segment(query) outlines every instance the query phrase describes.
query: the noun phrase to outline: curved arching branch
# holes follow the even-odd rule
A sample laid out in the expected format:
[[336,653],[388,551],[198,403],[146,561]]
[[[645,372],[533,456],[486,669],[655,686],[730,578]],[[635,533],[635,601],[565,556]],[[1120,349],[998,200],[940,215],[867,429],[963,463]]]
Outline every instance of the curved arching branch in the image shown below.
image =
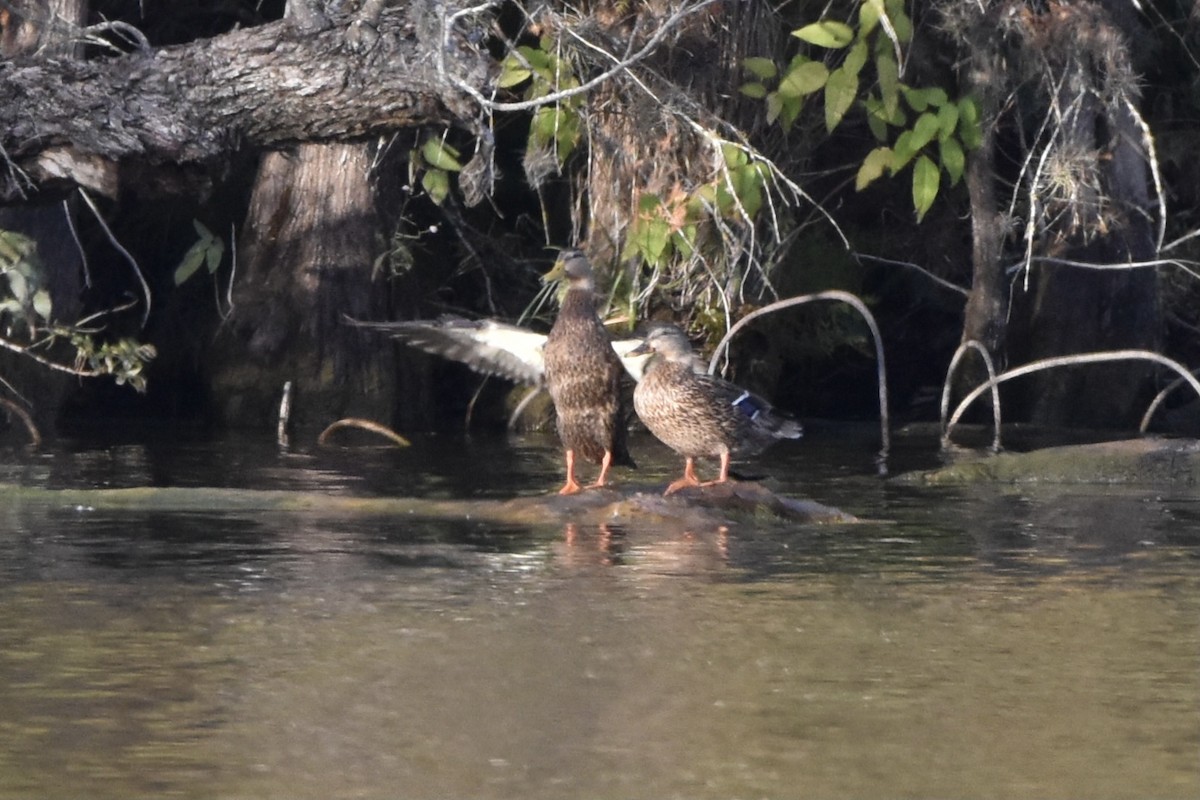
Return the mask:
[[996,373],[993,360],[987,348],[975,340],[967,340],[960,344],[950,362],[943,387],[940,408],[940,420],[942,432],[942,447],[949,446],[949,431],[946,424],[952,379],[956,368],[963,356],[972,348],[980,353],[988,373],[992,391],[992,403],[994,430],[992,449],[997,451],[1001,449],[1001,409],[998,388],[994,381]]
[[719,360],[727,348],[732,337],[753,320],[770,313],[815,301],[830,300],[847,303],[857,310],[870,329],[875,346],[877,361],[877,376],[881,426],[881,444],[880,459],[886,459],[890,449],[890,435],[885,358],[880,331],[874,317],[866,306],[856,295],[840,290],[829,290],[821,292],[798,296],[777,301],[752,312],[733,325],[718,344],[709,362],[708,373],[713,375]]
[[[949,436],[951,430],[972,402],[995,385],[1031,373],[1061,366],[1128,360],[1138,360],[1151,361],[1172,369],[1188,382],[1200,398],[1200,381],[1180,363],[1152,351],[1133,349],[1082,354],[1044,359],[1004,372],[972,390],[959,404],[946,427],[945,435]],[[1149,418],[1143,418],[1142,433]]]

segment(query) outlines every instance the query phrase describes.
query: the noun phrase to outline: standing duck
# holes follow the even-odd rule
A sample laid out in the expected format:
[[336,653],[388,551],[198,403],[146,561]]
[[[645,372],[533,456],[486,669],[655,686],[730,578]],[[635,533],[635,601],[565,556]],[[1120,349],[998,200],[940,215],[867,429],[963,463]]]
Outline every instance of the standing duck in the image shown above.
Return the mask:
[[[655,436],[685,459],[684,476],[668,485],[666,495],[688,486],[704,486],[727,482],[731,457],[756,455],[777,439],[795,439],[802,435],[802,426],[776,410],[763,399],[735,385],[710,375],[697,373],[691,344],[682,330],[673,325],[657,324],[648,331],[644,343],[631,352],[629,356],[647,356],[642,378],[634,391],[634,407],[641,420]],[[720,458],[720,476],[714,481],[702,483],[695,473],[695,458]]]
[[[592,268],[586,256],[578,250],[563,250],[554,268],[543,277],[545,281],[566,280],[567,292],[543,348],[545,381],[556,411],[558,433],[565,451],[566,481],[559,494],[572,494],[582,489],[604,486],[611,466],[615,464],[635,466],[626,448],[626,431],[629,412],[621,393],[621,379],[625,368],[613,348],[613,344],[596,311]],[[576,457],[600,464],[600,471],[595,483],[583,487],[575,480]]]
[[349,324],[385,332],[411,346],[465,364],[475,371],[549,389],[556,411],[558,431],[566,452],[567,480],[559,493],[570,494],[584,489],[575,478],[576,456],[601,464],[601,472],[593,486],[604,486],[612,464],[634,466],[625,444],[628,415],[627,392],[621,392],[622,371],[627,371],[635,381],[641,378],[642,359],[624,359],[643,339],[611,340],[595,312],[593,271],[586,257],[578,250],[563,250],[556,265],[543,279],[550,281],[565,279],[569,288],[549,336],[495,320],[471,320],[447,314],[435,320],[372,322],[347,319]]

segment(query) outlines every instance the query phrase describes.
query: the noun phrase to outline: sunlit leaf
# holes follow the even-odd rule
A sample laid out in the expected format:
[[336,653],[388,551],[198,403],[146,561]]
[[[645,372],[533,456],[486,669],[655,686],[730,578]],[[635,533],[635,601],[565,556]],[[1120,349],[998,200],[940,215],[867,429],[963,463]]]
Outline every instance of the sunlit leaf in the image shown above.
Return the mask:
[[651,214],[659,209],[662,205],[662,201],[657,195],[652,192],[642,192],[638,199],[638,211],[644,214]]
[[913,133],[910,129],[899,134],[893,147],[893,158],[889,168],[893,175],[901,171],[915,156],[919,149],[913,146]]
[[47,321],[50,319],[52,308],[52,302],[49,292],[45,289],[40,289],[34,293],[32,300],[32,307],[36,314],[42,319]]
[[768,124],[773,123],[779,116],[783,108],[783,97],[777,92],[770,92],[766,98],[766,119]]
[[881,100],[869,95],[864,101],[868,126],[877,141],[886,142],[888,138],[888,128],[883,109]]
[[525,46],[520,46],[518,51],[528,64],[534,69],[540,71],[549,71],[551,66],[551,57],[547,49],[542,49]]
[[673,243],[676,250],[685,258],[690,258],[695,251],[695,244],[697,232],[697,226],[694,224],[690,224],[673,233]]
[[422,177],[422,186],[432,201],[437,205],[441,205],[448,195],[450,187],[448,173],[440,169],[427,169]]
[[810,24],[792,32],[792,35],[817,46],[836,49],[846,47],[854,40],[854,30],[847,24],[832,20],[823,20]]
[[888,117],[892,116],[896,113],[899,103],[899,87],[898,68],[894,56],[890,50],[885,50],[876,56],[876,68],[883,106]]
[[500,88],[508,88],[518,85],[531,77],[532,71],[516,56],[511,54],[501,62],[501,71],[496,85]]
[[919,222],[932,205],[938,192],[940,177],[939,170],[936,164],[926,156],[922,154],[915,163],[913,170],[913,200]]
[[790,131],[801,110],[803,100],[800,98],[794,98],[784,97],[782,100],[782,109],[780,115],[780,121],[781,125],[785,131]]
[[893,156],[891,148],[885,147],[878,147],[871,151],[864,160],[858,171],[856,178],[856,190],[860,191],[882,175],[884,171],[891,163]]
[[964,152],[957,138],[953,137],[948,137],[939,141],[939,152],[941,163],[949,178],[951,187],[956,185],[962,177],[965,166],[965,157]]
[[767,88],[761,83],[755,82],[751,82],[742,85],[739,91],[744,95],[756,99],[762,99],[766,97],[767,93]]
[[882,0],[868,0],[859,7],[859,23],[860,35],[865,37],[871,33],[875,28],[884,12]]
[[911,20],[905,12],[904,7],[904,0],[885,0],[886,13],[901,44],[906,44],[911,41],[913,30]]
[[743,60],[743,67],[760,79],[765,80],[775,78],[778,73],[778,69],[774,61],[770,59],[761,57],[750,57]]
[[819,90],[824,87],[829,76],[829,69],[820,61],[806,61],[790,69],[781,81],[778,89],[779,93],[787,97],[802,97]]
[[422,147],[422,156],[427,164],[439,170],[460,171],[462,166],[456,158],[458,154],[455,149],[437,139],[427,139]]
[[731,168],[742,166],[747,163],[748,157],[744,150],[732,144],[727,143],[722,145],[722,155],[727,165]]
[[956,129],[959,117],[959,109],[957,104],[951,103],[947,103],[940,108],[937,114],[939,125],[939,129],[938,136],[940,140],[944,140],[952,135]]
[[207,250],[207,242],[203,238],[192,245],[181,260],[174,273],[174,282],[176,286],[182,285],[195,273],[204,262]]
[[911,146],[917,151],[933,140],[940,130],[939,120],[935,114],[930,112],[926,112],[919,115],[913,127],[913,135]]
[[212,274],[216,272],[220,265],[223,255],[225,247],[223,240],[214,238],[208,242],[205,252],[206,265],[209,273]]
[[859,81],[857,76],[846,72],[842,67],[831,72],[825,88],[825,119],[827,131],[831,132],[835,129],[855,100],[857,95]]
[[865,64],[869,54],[868,42],[864,39],[856,42],[847,53],[842,65],[842,68],[850,74],[857,76]]
[[976,149],[982,145],[982,132],[979,106],[974,97],[968,95],[958,100],[959,120],[959,138],[963,146],[968,150]]

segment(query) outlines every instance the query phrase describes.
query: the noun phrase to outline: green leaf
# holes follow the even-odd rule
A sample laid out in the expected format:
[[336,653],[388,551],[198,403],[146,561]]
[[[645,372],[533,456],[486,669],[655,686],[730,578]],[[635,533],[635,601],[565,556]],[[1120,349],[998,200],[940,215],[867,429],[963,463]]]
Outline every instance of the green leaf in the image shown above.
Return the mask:
[[764,180],[763,174],[758,164],[751,163],[744,166],[735,171],[732,177],[742,206],[747,216],[753,219],[757,214],[763,203],[762,189]]
[[918,117],[913,127],[913,137],[911,145],[915,150],[919,150],[935,138],[940,129],[940,124],[936,114],[929,112],[924,112]]
[[497,80],[497,87],[502,88],[510,88],[520,84],[532,77],[532,71],[526,67],[514,56],[510,55],[502,62],[500,75]]
[[732,144],[727,143],[722,145],[722,155],[727,166],[731,169],[745,165],[748,160],[748,156],[744,150]]
[[457,150],[437,139],[427,139],[422,147],[422,156],[427,164],[439,170],[459,171],[463,168],[456,158],[458,154]]
[[652,263],[659,263],[667,249],[670,238],[670,227],[666,220],[660,218],[652,220],[645,221],[640,225],[641,239],[639,246],[646,260]]
[[906,130],[899,134],[893,147],[893,158],[890,167],[891,174],[895,175],[899,172],[909,163],[919,150],[912,145],[914,133],[910,130]]
[[857,76],[865,64],[869,54],[868,42],[864,39],[856,42],[847,53],[842,65],[842,69],[853,75]]
[[875,28],[884,12],[882,0],[868,0],[859,7],[859,24],[860,36],[865,37],[869,35]]
[[878,147],[871,151],[864,160],[858,171],[856,178],[856,191],[860,191],[882,175],[884,171],[891,163],[893,156],[892,150],[887,147]]
[[697,232],[697,226],[694,224],[689,224],[673,233],[673,243],[676,250],[685,258],[690,258],[695,252],[695,244]]
[[7,273],[11,293],[16,300],[23,305],[26,303],[29,293],[29,285],[25,276],[18,271],[10,271]]
[[943,141],[948,137],[952,136],[957,126],[959,115],[959,109],[957,104],[952,103],[948,103],[940,108],[937,115],[939,124],[938,138]]
[[876,69],[880,87],[882,101],[886,113],[889,118],[896,114],[899,104],[899,87],[898,68],[894,56],[890,50],[885,50],[876,56]]
[[766,100],[767,109],[766,118],[767,123],[770,124],[774,122],[778,119],[783,108],[783,97],[777,92],[772,92],[767,95]]
[[784,97],[782,100],[782,109],[780,115],[780,121],[781,125],[785,131],[790,131],[801,110],[803,102],[801,98],[794,98]]
[[202,238],[192,245],[181,260],[174,273],[174,282],[176,286],[182,285],[195,273],[204,262],[209,242]]
[[903,87],[903,94],[910,107],[919,113],[925,111],[931,106],[939,108],[947,104],[948,99],[945,91],[939,87],[930,87],[919,89]]
[[559,123],[555,135],[555,140],[558,150],[558,157],[560,164],[564,164],[567,158],[573,151],[580,137],[581,129],[581,117],[573,111],[562,109],[559,115]]
[[441,205],[448,195],[450,187],[448,173],[441,169],[427,169],[422,177],[422,186],[432,201],[437,205]]
[[885,0],[886,13],[890,20],[900,43],[905,44],[911,41],[913,30],[912,21],[904,11],[904,0]]
[[44,289],[40,289],[34,293],[32,300],[32,307],[36,314],[43,320],[49,321],[51,315],[52,305],[51,298],[48,291]]
[[193,218],[193,227],[199,237],[204,240],[213,240],[215,237],[205,225],[197,219]]
[[919,223],[931,206],[938,193],[940,175],[937,165],[926,156],[922,154],[915,162],[913,172],[913,201]]
[[214,238],[209,241],[205,251],[206,263],[209,274],[215,273],[218,269],[222,260],[225,247],[223,240]]
[[882,101],[874,97],[868,97],[863,101],[867,114],[867,123],[872,133],[879,142],[886,142],[888,138],[888,125],[883,108]]
[[963,146],[968,150],[978,149],[982,144],[983,137],[980,117],[981,113],[977,102],[974,97],[969,95],[960,99],[958,103],[959,117],[959,138]]
[[752,82],[741,85],[740,92],[744,95],[756,99],[762,99],[766,97],[767,93],[767,88],[761,83],[755,82]]
[[652,214],[658,210],[662,205],[662,201],[657,195],[652,192],[642,192],[638,199],[638,209],[641,214]]
[[792,35],[812,44],[827,48],[838,49],[848,46],[854,39],[854,30],[847,24],[832,20],[822,20],[793,31]]
[[939,141],[939,153],[941,164],[950,179],[950,186],[957,185],[963,174],[965,167],[965,154],[956,137],[948,137]]
[[820,61],[808,61],[791,68],[781,81],[778,89],[779,93],[787,97],[801,97],[819,90],[826,85],[829,75],[829,69]]
[[857,76],[849,73],[842,68],[838,68],[830,74],[825,90],[825,119],[827,131],[832,132],[841,121],[846,112],[850,108],[857,96],[859,82]]
[[751,57],[743,60],[743,67],[761,80],[767,80],[775,78],[778,73],[778,69],[774,61],[770,59],[761,57]]
[[551,56],[547,49],[541,49],[528,46],[519,46],[518,51],[531,68],[541,73],[542,71],[547,73],[551,71]]

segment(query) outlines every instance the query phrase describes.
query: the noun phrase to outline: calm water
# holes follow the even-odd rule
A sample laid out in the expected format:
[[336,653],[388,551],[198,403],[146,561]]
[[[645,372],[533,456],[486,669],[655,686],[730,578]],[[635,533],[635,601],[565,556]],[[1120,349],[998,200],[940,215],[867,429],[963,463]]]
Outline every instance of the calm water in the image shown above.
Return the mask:
[[[876,475],[871,437],[816,430],[801,445],[782,446],[759,466],[782,491],[839,507],[873,521],[853,526],[795,526],[766,521],[707,531],[672,527],[504,526],[468,520],[370,519],[275,512],[123,512],[29,502],[0,505],[0,797],[7,798],[1016,798],[1200,798],[1200,489],[1162,486],[927,489],[898,485]],[[553,439],[424,439],[409,451],[300,449],[282,454],[268,441],[180,442],[4,451],[0,482],[50,488],[153,486],[268,488],[337,495],[507,498],[555,489],[562,478]],[[648,440],[633,442],[643,469],[617,478],[661,487],[680,465]],[[891,470],[937,463],[931,446],[900,443]]]

